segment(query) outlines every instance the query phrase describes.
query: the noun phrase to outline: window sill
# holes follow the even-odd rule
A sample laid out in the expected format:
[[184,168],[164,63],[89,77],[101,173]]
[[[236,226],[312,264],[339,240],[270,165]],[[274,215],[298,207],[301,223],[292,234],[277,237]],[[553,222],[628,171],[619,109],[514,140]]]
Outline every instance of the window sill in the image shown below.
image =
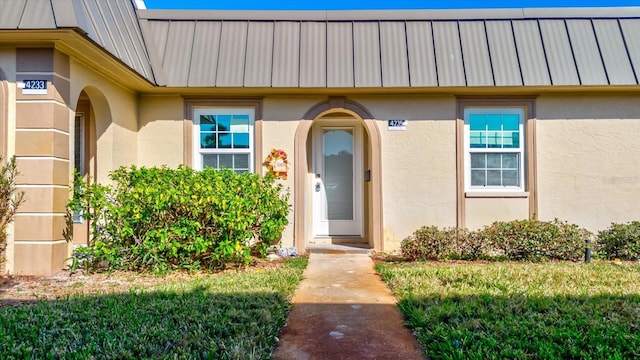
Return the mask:
[[505,192],[497,191],[468,191],[464,193],[466,198],[529,198],[529,192],[517,191],[503,191]]

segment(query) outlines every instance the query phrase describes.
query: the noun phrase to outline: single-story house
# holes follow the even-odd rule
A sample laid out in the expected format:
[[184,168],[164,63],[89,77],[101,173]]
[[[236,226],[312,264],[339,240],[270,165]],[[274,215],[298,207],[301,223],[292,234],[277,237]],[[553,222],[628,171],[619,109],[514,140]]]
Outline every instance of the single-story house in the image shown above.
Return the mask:
[[[17,187],[27,195],[10,231],[4,270],[16,274],[49,274],[62,269],[72,246],[63,239],[65,209],[74,168],[102,183],[108,181],[108,172],[122,165],[152,166],[185,164],[198,169],[208,165],[264,174],[263,159],[274,149],[284,150],[289,161],[288,178],[282,182],[291,190],[292,213],[281,244],[304,250],[309,244],[349,242],[366,244],[377,251],[397,250],[402,239],[423,225],[478,228],[497,220],[559,218],[595,231],[640,217],[640,8],[502,9],[434,11],[178,11],[144,9],[142,0],[0,0],[0,150],[4,159],[15,155],[20,173]],[[73,243],[86,243],[86,224],[78,223]]]

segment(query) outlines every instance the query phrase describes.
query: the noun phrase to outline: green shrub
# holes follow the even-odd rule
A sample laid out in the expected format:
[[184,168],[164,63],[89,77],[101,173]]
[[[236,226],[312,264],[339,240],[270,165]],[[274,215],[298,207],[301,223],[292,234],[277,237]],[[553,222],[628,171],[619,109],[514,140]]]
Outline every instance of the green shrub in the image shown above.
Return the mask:
[[474,260],[480,258],[484,252],[485,247],[475,234],[465,229],[450,228],[440,229],[435,226],[426,226],[417,230],[410,236],[404,239],[401,244],[401,250],[404,257],[413,260],[426,260],[461,259]]
[[178,169],[160,168],[121,168],[112,172],[110,177],[114,185],[107,186],[98,184],[84,185],[80,180],[76,185],[73,199],[70,203],[71,210],[84,209],[83,217],[91,223],[91,240],[88,247],[77,251],[75,259],[85,261],[90,268],[133,269],[147,269],[158,271],[179,268],[218,268],[230,263],[249,263],[253,251],[265,252],[267,247],[276,244],[288,222],[287,217],[289,210],[288,195],[272,176],[261,177],[250,173],[238,174],[230,170],[216,170],[209,168],[199,172],[181,165]]
[[497,255],[502,255],[511,260],[539,261],[548,260],[569,260],[574,261],[579,260],[584,256],[585,241],[591,237],[591,233],[576,225],[554,219],[553,221],[544,221],[527,219],[504,222],[496,222],[480,231],[484,239],[491,244]]
[[633,221],[625,224],[612,223],[608,229],[599,232],[597,236],[597,251],[599,255],[609,259],[634,260],[640,260],[640,221]]
[[[7,244],[7,226],[12,222],[18,207],[24,202],[24,192],[18,191],[17,192],[15,180],[19,173],[17,169],[15,156],[1,166],[0,171],[0,265],[5,261],[4,254]],[[0,156],[0,162],[3,160]]]
[[576,225],[556,220],[546,222],[537,220],[518,220],[506,222],[495,222],[491,225],[476,231],[452,228],[440,229],[434,226],[422,227],[401,242],[402,255],[409,260],[428,260],[462,259],[466,260],[489,259],[497,260],[502,259],[532,261],[555,260],[578,260],[582,258],[586,241],[592,234]]

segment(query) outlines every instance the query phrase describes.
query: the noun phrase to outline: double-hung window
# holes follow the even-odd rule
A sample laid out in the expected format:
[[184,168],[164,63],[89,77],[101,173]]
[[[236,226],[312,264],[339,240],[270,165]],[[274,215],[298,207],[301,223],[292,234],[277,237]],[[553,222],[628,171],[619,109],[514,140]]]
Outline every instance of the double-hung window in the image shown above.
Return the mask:
[[198,170],[210,167],[217,169],[228,168],[240,173],[247,172],[253,172],[254,144],[253,134],[254,120],[254,109],[205,108],[194,109],[193,130],[193,136],[194,154],[193,167]]
[[464,112],[465,174],[465,191],[525,191],[525,142],[524,129],[525,109],[520,107],[502,108],[466,107]]

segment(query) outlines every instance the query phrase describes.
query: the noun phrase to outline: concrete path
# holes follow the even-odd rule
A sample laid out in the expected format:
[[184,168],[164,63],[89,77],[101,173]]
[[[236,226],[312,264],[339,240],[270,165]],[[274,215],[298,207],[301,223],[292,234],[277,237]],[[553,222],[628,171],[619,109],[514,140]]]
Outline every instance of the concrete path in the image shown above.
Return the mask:
[[403,327],[402,316],[395,306],[396,300],[375,273],[371,258],[365,254],[319,254],[311,253],[304,277],[293,299],[294,305],[273,356],[276,360],[337,359],[421,359],[425,358],[416,340],[409,330]]

